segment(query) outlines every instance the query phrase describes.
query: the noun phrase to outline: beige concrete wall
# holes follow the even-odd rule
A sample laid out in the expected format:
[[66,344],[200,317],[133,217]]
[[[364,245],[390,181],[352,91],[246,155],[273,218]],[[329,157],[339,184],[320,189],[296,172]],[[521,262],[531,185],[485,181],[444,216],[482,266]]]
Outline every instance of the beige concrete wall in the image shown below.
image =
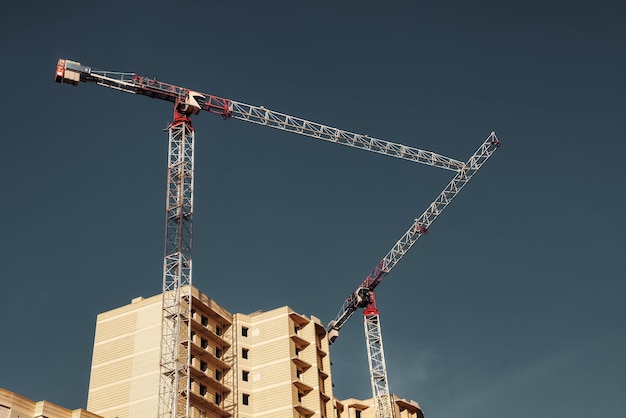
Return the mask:
[[131,418],[153,417],[157,415],[159,375],[161,321],[161,295],[145,299],[137,298],[133,303],[101,314],[97,317],[88,400],[88,409],[106,417]]
[[[251,417],[290,416],[293,406],[291,383],[290,343],[285,337],[288,331],[287,317],[284,308],[271,311],[250,316],[238,314],[238,327],[236,331],[238,350],[238,370],[239,414],[243,417]],[[242,380],[243,370],[250,373],[248,383]],[[249,405],[243,405],[243,398],[245,394],[249,395]],[[242,353],[244,349],[249,350],[247,359],[243,358]],[[247,336],[242,336],[244,327],[248,328]]]
[[[374,399],[372,398],[361,400],[353,398],[342,400],[335,400],[336,409],[333,418],[376,418],[376,409]],[[394,399],[395,416],[399,418],[424,418],[423,413],[418,403],[411,400],[401,399],[394,395],[392,395]]]
[[0,418],[102,418],[101,416],[82,409],[71,410],[47,401],[40,401],[36,402],[10,391],[0,388]]
[[[332,384],[328,351],[328,344],[323,327],[318,319],[313,317],[309,318],[296,313],[288,307],[282,307],[269,311],[248,315],[236,314],[237,357],[239,410],[240,417],[268,418],[309,416],[314,417],[332,417]],[[241,401],[244,394],[249,394],[249,405],[242,405]],[[244,370],[250,374],[247,382],[242,379]],[[242,357],[242,349],[248,349],[248,359]],[[242,331],[245,326],[247,330],[247,337]]]

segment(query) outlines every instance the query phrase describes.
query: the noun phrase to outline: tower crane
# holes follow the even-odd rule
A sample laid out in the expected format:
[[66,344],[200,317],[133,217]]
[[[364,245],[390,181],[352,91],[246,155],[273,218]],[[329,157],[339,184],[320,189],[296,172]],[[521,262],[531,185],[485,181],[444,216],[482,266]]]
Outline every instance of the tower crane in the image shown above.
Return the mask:
[[350,317],[360,308],[364,308],[364,323],[373,396],[376,406],[376,418],[392,418],[394,414],[391,395],[389,392],[379,314],[376,304],[374,290],[416,242],[419,238],[428,233],[430,227],[437,218],[490,157],[498,148],[500,143],[493,131],[430,205],[411,225],[408,229],[359,286],[345,301],[336,317],[326,327],[330,344],[334,343],[339,335],[339,331]]
[[189,320],[191,316],[193,188],[195,132],[190,119],[201,111],[217,114],[224,118],[237,119],[293,133],[452,171],[457,173],[448,191],[439,196],[443,201],[433,203],[425,219],[419,218],[345,304],[337,318],[328,325],[329,335],[334,342],[340,329],[358,307],[376,307],[373,303],[373,290],[432,222],[440,212],[491,154],[495,136],[482,154],[474,156],[466,163],[432,152],[339,129],[256,106],[177,86],[133,73],[99,70],[71,60],[58,59],[54,82],[76,85],[83,82],[170,102],[174,105],[173,121],[168,126],[168,156],[165,246],[163,267],[162,318],[158,418],[174,418],[191,416],[190,404],[191,382],[188,366],[191,360],[191,352],[188,344],[191,339]]

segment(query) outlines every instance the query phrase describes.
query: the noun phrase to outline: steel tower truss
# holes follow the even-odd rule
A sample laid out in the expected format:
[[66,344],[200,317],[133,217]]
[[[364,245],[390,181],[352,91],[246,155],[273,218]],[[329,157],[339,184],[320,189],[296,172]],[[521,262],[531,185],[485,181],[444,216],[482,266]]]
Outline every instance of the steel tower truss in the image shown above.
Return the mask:
[[159,390],[159,404],[158,417],[177,418],[190,416],[189,412],[190,375],[189,375],[191,332],[189,321],[191,316],[192,262],[192,221],[193,213],[194,131],[189,120],[176,121],[168,127],[169,140],[166,209],[166,231],[163,276],[163,297],[161,349],[161,368]]
[[372,291],[372,301],[369,307],[364,310],[364,324],[372,391],[376,406],[376,418],[395,418],[395,413],[392,396],[389,389],[387,376],[385,359],[379,313],[375,305],[374,296]]

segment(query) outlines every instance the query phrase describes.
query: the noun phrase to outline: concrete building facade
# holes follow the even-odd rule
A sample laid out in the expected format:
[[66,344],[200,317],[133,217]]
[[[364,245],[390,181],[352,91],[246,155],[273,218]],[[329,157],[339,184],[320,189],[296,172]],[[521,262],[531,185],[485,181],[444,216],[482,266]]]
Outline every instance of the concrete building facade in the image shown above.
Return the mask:
[[[360,401],[353,399],[342,401],[334,399],[328,338],[320,319],[299,314],[287,307],[249,314],[231,314],[197,289],[192,287],[191,316],[185,323],[192,328],[182,330],[185,345],[189,350],[191,360],[189,367],[191,386],[189,397],[191,409],[190,418],[371,418],[375,417],[373,400]],[[135,298],[130,304],[98,315],[96,326],[87,409],[108,418],[151,418],[157,416],[160,368],[161,294],[148,298]],[[398,418],[423,418],[416,402],[396,401]]]
[[[376,418],[375,400],[371,398],[364,400],[351,398],[344,400],[336,400],[334,404],[335,410],[333,418]],[[395,418],[424,418],[423,413],[418,403],[414,401],[410,401],[393,396]]]
[[106,417],[156,417],[158,397],[161,323],[161,296],[157,296],[146,299],[136,297],[131,304],[97,315],[95,338],[93,351],[87,409]]
[[103,418],[103,417],[82,409],[71,410],[47,401],[38,401],[36,402],[10,391],[0,388],[0,418]]
[[332,386],[326,333],[319,319],[314,317],[308,318],[293,311],[288,306],[265,312],[260,312],[249,315],[235,314],[237,354],[235,365],[237,376],[237,397],[239,401],[238,416],[243,418],[262,417],[331,417],[332,405]]

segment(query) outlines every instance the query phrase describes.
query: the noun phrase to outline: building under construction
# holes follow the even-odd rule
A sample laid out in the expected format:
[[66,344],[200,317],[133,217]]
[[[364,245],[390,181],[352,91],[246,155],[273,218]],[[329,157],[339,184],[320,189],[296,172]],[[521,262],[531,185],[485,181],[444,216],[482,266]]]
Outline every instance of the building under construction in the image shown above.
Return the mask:
[[34,401],[27,398],[16,393],[0,388],[0,418],[103,418],[101,416],[82,409],[71,410],[48,401]]
[[[189,399],[189,418],[376,418],[376,401],[372,398],[363,400],[352,398],[340,400],[334,397],[328,336],[320,320],[314,316],[308,317],[295,312],[287,306],[264,312],[260,311],[249,314],[232,314],[195,288],[191,288],[190,325],[190,339],[181,342],[190,349],[191,362],[187,365],[191,380]],[[160,294],[147,298],[137,297],[129,304],[97,315],[87,409],[71,410],[47,401],[33,401],[4,389],[0,389],[0,418],[152,418],[157,416],[159,404],[160,351],[162,299]],[[418,403],[392,395],[395,418],[425,418]]]
[[[327,418],[375,418],[375,407],[372,400],[340,399],[334,398],[328,337],[326,330],[318,318],[301,315],[286,306],[268,311],[248,314],[230,313],[197,289],[192,287],[189,325],[191,338],[181,343],[189,348],[191,361],[188,365],[191,384],[189,399],[189,418],[229,417],[250,418],[297,418],[304,417]],[[157,417],[159,387],[162,296],[157,295],[147,298],[137,297],[129,304],[98,315],[97,319],[87,409],[106,418]],[[396,417],[424,418],[417,402],[395,398]]]

